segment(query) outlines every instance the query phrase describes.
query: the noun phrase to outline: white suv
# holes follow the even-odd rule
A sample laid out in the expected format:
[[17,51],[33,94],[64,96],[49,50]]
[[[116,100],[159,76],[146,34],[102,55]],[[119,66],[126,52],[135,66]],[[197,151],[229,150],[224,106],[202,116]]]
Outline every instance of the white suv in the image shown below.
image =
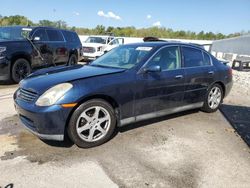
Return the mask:
[[102,55],[108,51],[124,43],[124,38],[116,38],[113,36],[89,36],[83,44],[82,42],[83,55],[83,59],[87,61],[89,61],[94,60]]

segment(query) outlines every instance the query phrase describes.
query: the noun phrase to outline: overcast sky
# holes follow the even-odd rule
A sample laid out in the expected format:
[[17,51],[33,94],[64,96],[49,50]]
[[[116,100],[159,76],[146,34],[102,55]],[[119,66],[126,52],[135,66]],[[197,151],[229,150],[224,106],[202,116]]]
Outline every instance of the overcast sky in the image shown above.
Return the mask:
[[99,24],[106,26],[122,27],[123,26],[134,26],[138,28],[155,26],[171,28],[175,30],[188,30],[198,32],[202,30],[206,31],[219,32],[226,34],[244,30],[246,31],[250,30],[250,0],[164,0],[87,0],[89,1],[81,0],[8,0],[1,3],[1,9],[0,14],[3,16],[15,15],[17,14],[26,16],[30,19],[35,22],[42,19],[55,20],[65,20],[70,26],[85,27],[92,28]]

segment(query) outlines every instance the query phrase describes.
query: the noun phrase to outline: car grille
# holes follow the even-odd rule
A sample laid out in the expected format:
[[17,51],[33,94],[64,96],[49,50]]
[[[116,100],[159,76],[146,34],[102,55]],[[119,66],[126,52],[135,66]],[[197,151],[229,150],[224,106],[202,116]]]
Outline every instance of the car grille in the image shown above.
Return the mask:
[[95,52],[95,48],[93,47],[83,47],[83,52],[86,53],[94,53]]
[[38,96],[38,94],[32,91],[24,89],[21,88],[19,91],[17,96],[18,98],[27,102],[31,102],[35,100]]

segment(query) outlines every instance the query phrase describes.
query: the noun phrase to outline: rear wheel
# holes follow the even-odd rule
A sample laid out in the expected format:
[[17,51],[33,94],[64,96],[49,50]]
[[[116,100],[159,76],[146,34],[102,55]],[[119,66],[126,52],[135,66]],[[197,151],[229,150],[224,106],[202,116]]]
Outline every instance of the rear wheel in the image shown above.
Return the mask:
[[73,65],[77,64],[78,60],[77,62],[77,58],[75,54],[72,54],[69,59],[68,65]]
[[12,74],[12,80],[16,83],[18,83],[23,79],[28,76],[31,72],[31,67],[29,62],[25,59],[21,58],[21,59],[16,60],[13,65],[12,68],[11,72]]
[[93,99],[95,100],[90,100],[84,103],[78,107],[72,115],[69,123],[67,132],[71,140],[78,146],[83,148],[87,148],[96,146],[100,145],[104,143],[110,139],[114,131],[116,124],[116,120],[114,110],[110,104],[103,100],[99,99]]
[[217,111],[217,110],[219,107],[223,99],[223,92],[222,87],[218,84],[214,84],[207,92],[203,107],[202,108],[203,111],[208,112],[213,112]]

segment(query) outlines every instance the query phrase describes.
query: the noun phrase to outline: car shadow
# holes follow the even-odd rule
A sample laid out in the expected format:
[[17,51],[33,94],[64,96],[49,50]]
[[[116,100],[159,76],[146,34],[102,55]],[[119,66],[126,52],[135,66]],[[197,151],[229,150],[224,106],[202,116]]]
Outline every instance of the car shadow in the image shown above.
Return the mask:
[[225,117],[241,137],[247,144],[250,148],[250,107],[244,106],[238,106],[234,105],[222,104],[220,108],[220,110]]
[[129,124],[118,128],[118,131],[122,133],[125,132],[142,127],[151,125],[152,124],[162,121],[163,121],[176,118],[178,117],[192,114],[197,113],[201,110],[197,109],[192,109],[194,110],[190,110],[173,114],[163,116],[146,120],[145,120],[138,122]]
[[[113,139],[118,133],[122,133],[135,129],[146,126],[149,126],[153,124],[158,122],[176,118],[180,116],[188,115],[199,112],[199,109],[193,109],[195,110],[191,110],[174,114],[164,116],[147,120],[141,121],[136,123],[132,123],[122,127],[119,127],[115,130],[110,139]],[[64,141],[59,141],[45,140],[41,140],[41,141],[50,146],[55,147],[67,148],[71,148],[74,144],[67,136]]]
[[4,85],[2,86],[8,85],[13,86],[11,85],[15,85],[17,84],[12,81],[0,81],[0,85]]
[[63,141],[59,141],[47,140],[42,140],[41,138],[41,141],[48,145],[53,147],[66,148],[70,148],[75,144],[67,137],[69,136],[66,136]]

